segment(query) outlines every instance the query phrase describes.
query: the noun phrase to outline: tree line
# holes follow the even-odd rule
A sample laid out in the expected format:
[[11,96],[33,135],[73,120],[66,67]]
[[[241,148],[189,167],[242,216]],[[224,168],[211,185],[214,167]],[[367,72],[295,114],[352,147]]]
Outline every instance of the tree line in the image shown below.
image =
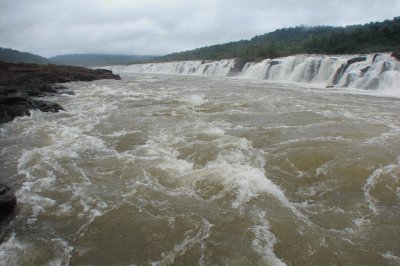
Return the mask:
[[383,52],[400,52],[400,17],[395,17],[394,19],[381,22],[373,22],[362,25],[352,25],[344,27],[320,26],[311,27],[303,26],[279,29],[263,35],[256,36],[249,40],[243,40],[216,45],[208,46],[187,51],[174,53],[156,59],[162,61],[199,60],[217,60],[229,58],[238,58],[243,61],[256,61],[267,58],[274,58],[298,54],[349,54]]

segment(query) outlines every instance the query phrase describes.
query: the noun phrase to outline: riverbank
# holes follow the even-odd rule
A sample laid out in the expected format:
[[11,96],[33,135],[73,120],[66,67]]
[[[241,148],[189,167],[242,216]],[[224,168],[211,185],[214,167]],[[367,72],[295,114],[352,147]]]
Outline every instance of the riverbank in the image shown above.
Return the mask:
[[40,110],[44,112],[57,112],[64,109],[58,104],[50,101],[40,100],[36,98],[47,96],[54,94],[73,94],[68,88],[58,84],[74,81],[90,81],[102,79],[120,79],[119,75],[114,75],[110,70],[98,69],[94,70],[81,67],[65,66],[55,65],[19,64],[0,62],[0,124],[11,121],[16,117],[21,116],[30,115],[30,110]]
[[[11,121],[16,117],[30,115],[30,110],[39,110],[45,112],[57,112],[64,109],[60,104],[50,101],[37,99],[37,98],[57,94],[75,94],[64,86],[58,84],[74,81],[90,81],[102,79],[120,79],[119,75],[114,75],[110,70],[94,70],[81,67],[63,66],[54,65],[20,64],[0,62],[0,125],[7,122]],[[9,187],[0,183],[0,221],[13,211],[13,209],[16,204],[16,198]]]

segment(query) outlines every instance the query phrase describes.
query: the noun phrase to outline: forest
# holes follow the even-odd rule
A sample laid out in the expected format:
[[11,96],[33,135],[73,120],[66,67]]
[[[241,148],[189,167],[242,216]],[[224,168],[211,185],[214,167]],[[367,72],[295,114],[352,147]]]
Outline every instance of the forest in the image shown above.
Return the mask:
[[311,27],[303,26],[279,29],[263,35],[256,36],[249,40],[243,40],[216,45],[208,46],[187,51],[174,53],[158,58],[159,61],[200,60],[217,60],[229,58],[238,58],[244,62],[251,61],[256,61],[267,58],[274,58],[298,54],[349,54],[383,52],[400,52],[400,17],[396,17],[391,20],[386,20],[382,22],[373,22],[362,25],[352,25],[344,27],[320,26]]
[[49,64],[65,65],[80,66],[92,66],[113,65],[135,63],[139,63],[146,62],[155,58],[155,56],[147,55],[122,55],[100,54],[72,54],[60,55],[48,58],[46,58],[33,54],[26,52],[20,52],[20,51],[7,48],[0,47],[0,62],[21,63]]
[[51,62],[46,58],[26,52],[21,52],[13,49],[5,48],[0,47],[0,62],[21,63],[28,63],[43,64],[47,64]]

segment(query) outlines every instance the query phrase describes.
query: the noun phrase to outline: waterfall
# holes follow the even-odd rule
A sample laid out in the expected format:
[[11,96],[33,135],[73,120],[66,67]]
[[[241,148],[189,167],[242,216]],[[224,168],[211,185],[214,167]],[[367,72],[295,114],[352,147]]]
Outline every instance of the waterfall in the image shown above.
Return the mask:
[[299,83],[309,83],[332,87],[348,87],[364,89],[392,89],[396,87],[400,87],[400,62],[389,54],[383,54],[355,55],[330,56],[324,55],[298,55],[274,59],[267,59],[258,63],[247,63],[240,74],[240,76],[246,78],[261,79],[275,81]]
[[122,65],[104,67],[117,73],[143,73],[164,74],[187,75],[230,76],[245,78],[267,80],[282,82],[297,83],[309,83],[327,87],[347,87],[364,89],[368,90],[377,89],[395,89],[400,90],[400,62],[388,53],[380,54],[356,55],[340,55],[336,56],[320,55],[297,55],[272,59],[266,59],[260,62],[247,62],[242,69],[235,68],[236,59],[228,59],[217,61],[185,61],[161,63],[155,63]]
[[215,61],[184,61],[161,63],[134,64],[130,65],[119,65],[104,67],[117,73],[132,73],[165,74],[188,75],[198,75],[221,76],[227,76],[234,67],[235,59],[225,59],[227,60]]

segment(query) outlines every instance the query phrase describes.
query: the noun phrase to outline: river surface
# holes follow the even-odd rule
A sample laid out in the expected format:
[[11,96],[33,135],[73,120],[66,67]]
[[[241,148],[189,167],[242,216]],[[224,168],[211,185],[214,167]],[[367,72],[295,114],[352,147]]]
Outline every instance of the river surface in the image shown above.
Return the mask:
[[231,78],[149,75],[129,75],[118,81],[75,82],[68,85],[77,95],[50,98],[61,104],[68,112],[50,113],[33,112],[32,116],[20,118],[1,127],[0,169],[2,180],[16,188],[19,202],[16,214],[10,223],[1,225],[0,265],[400,265],[400,99],[350,92],[346,89],[321,89],[289,84]]

